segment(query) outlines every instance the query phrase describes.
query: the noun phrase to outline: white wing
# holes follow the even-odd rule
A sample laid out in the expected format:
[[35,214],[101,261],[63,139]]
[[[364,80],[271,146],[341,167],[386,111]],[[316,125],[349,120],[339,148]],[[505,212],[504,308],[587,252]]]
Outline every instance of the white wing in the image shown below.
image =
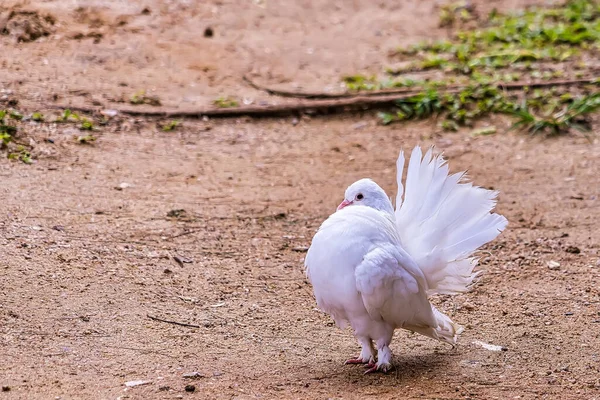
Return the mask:
[[[393,243],[387,245],[381,244],[366,254],[362,262],[355,270],[356,286],[361,295],[366,308],[372,318],[378,320],[382,319],[391,324],[400,327],[408,324],[432,326],[436,325],[430,304],[427,299],[425,278],[417,266],[408,255],[402,255]],[[399,258],[403,258],[403,263],[399,263]]]
[[356,286],[361,295],[365,307],[370,315],[375,321],[382,320],[391,325],[408,329],[433,338],[455,344],[458,335],[463,329],[456,324],[430,304],[427,294],[427,285],[424,275],[412,258],[394,243],[380,245],[374,248],[364,257],[363,261],[356,269]]

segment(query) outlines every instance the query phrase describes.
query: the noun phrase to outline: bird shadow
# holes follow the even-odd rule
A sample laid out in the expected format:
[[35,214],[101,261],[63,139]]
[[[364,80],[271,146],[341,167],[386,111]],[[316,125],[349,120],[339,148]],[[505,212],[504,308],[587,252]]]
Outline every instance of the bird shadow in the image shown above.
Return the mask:
[[401,384],[409,385],[413,382],[421,382],[424,376],[432,378],[444,373],[453,361],[455,353],[451,349],[449,352],[445,352],[414,355],[402,355],[394,356],[392,363],[393,368],[389,371],[385,373],[377,372],[366,374],[364,366],[358,365],[337,365],[324,376],[313,376],[313,380],[321,381],[319,380],[327,379],[331,385],[338,385],[347,389],[364,387],[366,385],[370,385],[374,380],[381,384],[388,383],[395,386]]
[[402,355],[396,356],[392,363],[393,369],[386,374],[382,374],[396,380],[406,381],[407,382],[416,379],[421,379],[425,373],[435,375],[436,371],[444,370],[450,362],[449,353],[429,353],[431,354],[419,355]]

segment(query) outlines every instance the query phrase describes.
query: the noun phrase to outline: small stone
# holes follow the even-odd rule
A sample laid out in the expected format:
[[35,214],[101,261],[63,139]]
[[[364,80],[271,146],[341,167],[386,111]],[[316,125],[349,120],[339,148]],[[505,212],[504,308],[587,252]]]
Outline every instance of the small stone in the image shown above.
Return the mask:
[[185,386],[185,391],[188,392],[194,392],[196,389],[195,385],[194,385],[189,384]]
[[2,392],[8,392],[12,389],[8,386],[2,386]]
[[368,126],[368,123],[366,121],[362,121],[357,123],[355,123],[352,127],[354,130],[358,130],[364,128]]
[[205,376],[205,375],[197,371],[189,373],[187,373],[183,374],[183,378],[193,379],[206,377]]
[[191,263],[194,261],[188,258],[177,255],[172,258],[181,266],[182,268],[185,263]]
[[178,218],[187,216],[186,210],[184,209],[172,209],[174,210],[170,210],[167,214],[167,217],[174,218]]
[[292,248],[292,251],[299,252],[306,252],[308,251],[308,247],[306,246],[297,246]]
[[547,267],[551,270],[556,270],[560,269],[560,263],[555,261],[548,261],[547,263]]
[[576,254],[580,254],[580,252],[581,252],[579,248],[575,246],[569,246],[564,250],[568,253]]
[[101,114],[110,118],[115,117],[118,113],[118,111],[117,110],[109,109],[105,109],[107,110],[103,110],[100,112]]
[[152,383],[152,381],[148,380],[136,380],[134,381],[129,381],[125,383],[125,386],[129,387],[133,387],[137,386],[146,385]]
[[464,304],[463,302],[462,308],[468,311],[471,311],[475,309],[474,305],[470,304],[472,303],[465,302]]

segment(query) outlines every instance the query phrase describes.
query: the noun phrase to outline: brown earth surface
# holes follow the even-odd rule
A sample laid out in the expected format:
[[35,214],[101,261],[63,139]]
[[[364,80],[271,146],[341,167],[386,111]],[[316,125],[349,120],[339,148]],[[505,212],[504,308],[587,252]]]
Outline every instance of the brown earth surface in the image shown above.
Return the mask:
[[[497,135],[473,137],[468,130],[442,134],[435,121],[381,126],[370,111],[343,115],[273,119],[185,120],[173,133],[159,130],[156,119],[117,117],[94,133],[99,139],[91,146],[76,144],[72,136],[80,134],[73,124],[23,122],[20,128],[37,161],[33,166],[3,159],[0,168],[0,399],[72,399],[277,398],[600,399],[600,145],[575,134],[545,140],[506,130],[511,122],[498,117],[481,123],[499,127]],[[209,105],[216,97],[234,95],[256,104],[283,101],[249,87],[240,78],[247,72],[266,84],[294,89],[338,91],[341,74],[378,71],[390,62],[386,54],[396,46],[444,36],[448,31],[438,28],[436,2],[352,1],[90,1],[68,2],[53,0],[3,4],[0,19],[5,34],[0,36],[0,102],[18,101],[20,110],[50,113],[56,104],[119,106],[117,102],[143,89],[171,108]],[[483,250],[481,264],[486,273],[471,293],[435,299],[438,306],[467,328],[456,349],[401,330],[397,331],[393,344],[395,372],[364,376],[360,367],[342,365],[360,350],[350,331],[339,331],[328,316],[318,311],[303,269],[303,257],[316,228],[335,208],[350,182],[371,176],[391,194],[395,192],[395,159],[400,148],[409,149],[416,144],[435,145],[448,156],[453,171],[466,169],[477,184],[500,190],[498,210],[510,220],[509,229]],[[517,8],[531,3],[518,1],[475,1],[478,10]],[[489,351],[476,341],[504,346],[504,351]],[[124,383],[137,380],[150,383],[128,388]],[[179,327],[148,316],[192,325]],[[213,37],[203,36],[209,26]]]

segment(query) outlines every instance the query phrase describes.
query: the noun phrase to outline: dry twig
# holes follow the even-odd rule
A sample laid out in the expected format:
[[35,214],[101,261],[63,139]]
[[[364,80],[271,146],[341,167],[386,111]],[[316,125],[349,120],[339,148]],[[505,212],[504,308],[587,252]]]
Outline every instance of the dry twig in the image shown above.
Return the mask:
[[148,314],[147,313],[147,317],[152,320],[165,323],[181,326],[187,327],[198,328],[202,328],[198,325],[197,325],[185,323],[175,321],[167,320],[152,316]]

